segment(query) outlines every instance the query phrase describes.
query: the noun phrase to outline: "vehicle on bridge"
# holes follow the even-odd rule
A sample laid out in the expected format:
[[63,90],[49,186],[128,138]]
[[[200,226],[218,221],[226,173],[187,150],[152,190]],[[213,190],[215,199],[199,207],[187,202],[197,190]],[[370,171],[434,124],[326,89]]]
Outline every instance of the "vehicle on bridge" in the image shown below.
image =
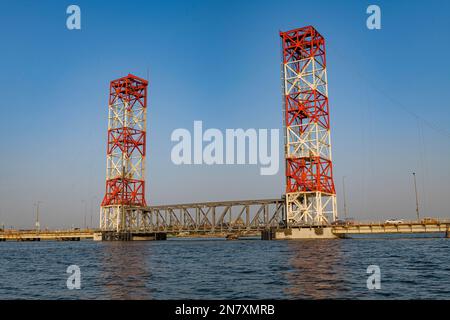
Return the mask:
[[395,224],[395,225],[399,224],[403,224],[404,222],[404,220],[402,219],[389,219],[385,221],[385,224]]
[[356,220],[353,218],[345,218],[345,220],[344,220],[346,224],[347,225],[348,225],[352,226],[356,224]]
[[345,220],[341,220],[339,219],[334,221],[330,224],[332,225],[335,226],[342,226],[346,225],[346,221]]

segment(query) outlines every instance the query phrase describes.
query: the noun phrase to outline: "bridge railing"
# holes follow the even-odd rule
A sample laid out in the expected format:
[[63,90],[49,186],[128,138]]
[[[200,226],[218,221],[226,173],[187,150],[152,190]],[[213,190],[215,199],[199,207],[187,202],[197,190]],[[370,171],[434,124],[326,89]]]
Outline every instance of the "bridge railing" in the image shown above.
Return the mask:
[[440,224],[450,224],[450,219],[444,218],[429,218],[429,220],[425,220],[421,219],[420,221],[414,220],[403,220],[399,223],[391,222],[386,221],[388,220],[380,221],[355,221],[347,222],[346,224],[338,225],[335,226],[339,226],[376,226],[399,225],[420,225],[435,224],[433,225]]

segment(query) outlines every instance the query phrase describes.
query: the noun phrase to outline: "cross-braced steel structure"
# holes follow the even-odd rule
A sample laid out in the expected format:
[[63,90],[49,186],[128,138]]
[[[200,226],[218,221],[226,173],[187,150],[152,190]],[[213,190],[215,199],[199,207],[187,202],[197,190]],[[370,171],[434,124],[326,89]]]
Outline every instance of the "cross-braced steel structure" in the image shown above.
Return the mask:
[[284,203],[282,199],[265,199],[261,200],[229,201],[200,203],[156,206],[147,207],[141,215],[141,219],[139,226],[139,231],[164,232],[235,232],[258,231],[273,227],[280,227],[284,226],[285,217],[284,212]]
[[337,219],[337,212],[335,190],[333,179],[331,150],[326,61],[325,40],[321,34],[311,26],[301,28],[281,33],[283,62],[282,68],[284,111],[286,176],[286,205],[287,217],[289,225],[314,224],[327,224]]
[[[283,62],[282,67],[284,111],[286,176],[286,193],[284,202],[279,200],[239,201],[212,203],[204,203],[147,207],[145,199],[145,177],[147,88],[148,84],[146,80],[131,75],[112,81],[110,86],[106,186],[106,193],[101,206],[100,228],[105,231],[123,232],[212,232],[225,229],[229,231],[258,230],[283,226],[314,225],[325,225],[337,219],[335,187],[333,181],[326,63],[325,40],[312,26],[281,32]],[[223,208],[222,214],[216,215],[218,207]],[[233,208],[239,210],[233,219]],[[252,213],[255,206],[260,208]]]
[[130,74],[110,82],[108,129],[106,182],[106,191],[101,205],[100,226],[101,230],[125,231],[133,228],[133,220],[130,215],[133,209],[138,209],[146,206],[145,193],[145,172],[146,138],[147,90],[148,81]]

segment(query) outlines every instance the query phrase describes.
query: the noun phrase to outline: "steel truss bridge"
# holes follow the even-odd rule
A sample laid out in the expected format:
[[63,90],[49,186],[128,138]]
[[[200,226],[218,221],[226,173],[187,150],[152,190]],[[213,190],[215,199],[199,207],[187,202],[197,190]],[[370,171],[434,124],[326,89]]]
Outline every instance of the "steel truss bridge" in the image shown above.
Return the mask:
[[312,225],[286,224],[285,199],[263,199],[259,200],[225,201],[139,207],[124,207],[124,219],[131,219],[124,224],[134,227],[119,231],[112,228],[103,231],[110,231],[130,233],[159,233],[174,234],[187,233],[191,234],[214,233],[238,233],[242,234],[273,229],[298,228],[314,228],[331,227],[333,234],[340,236],[362,234],[425,233],[449,232],[450,220],[439,219],[435,221],[426,223],[415,221],[405,221],[401,224],[391,224],[383,222],[355,222],[345,225],[322,224]]
[[[77,241],[85,239],[104,240],[165,240],[168,233],[179,236],[185,233],[189,236],[210,235],[216,236],[233,235],[237,236],[254,235],[261,231],[261,239],[269,240],[281,238],[271,236],[276,233],[292,233],[291,229],[285,227],[283,220],[284,214],[284,200],[275,199],[269,200],[234,201],[200,203],[145,207],[145,209],[128,209],[127,215],[133,215],[136,219],[140,219],[141,227],[133,230],[118,232],[111,230],[107,231],[98,229],[90,230],[0,230],[0,241],[37,241],[46,240],[69,241]],[[304,229],[313,229],[329,228],[336,239],[354,235],[444,233],[446,237],[450,239],[450,220],[440,219],[426,222],[406,221],[400,224],[393,224],[382,222],[361,222],[344,225],[307,225],[289,226],[293,228]]]
[[125,219],[131,219],[125,225],[134,227],[124,232],[145,233],[161,232],[166,233],[177,233],[188,232],[186,233],[243,232],[259,231],[271,228],[278,228],[284,226],[285,216],[285,201],[282,199],[265,199],[260,200],[226,201],[183,204],[171,205],[151,206],[140,208],[126,208],[124,215]]

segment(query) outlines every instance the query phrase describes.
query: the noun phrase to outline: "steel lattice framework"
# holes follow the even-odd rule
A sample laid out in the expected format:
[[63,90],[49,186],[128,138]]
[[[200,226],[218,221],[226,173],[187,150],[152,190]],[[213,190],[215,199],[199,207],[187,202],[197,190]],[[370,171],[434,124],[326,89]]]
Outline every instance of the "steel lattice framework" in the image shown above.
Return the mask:
[[332,166],[328,96],[326,62],[325,39],[314,27],[310,26],[280,33],[282,44],[282,69],[284,108],[285,144],[286,176],[286,205],[287,217],[289,225],[312,224],[326,224],[337,219],[336,197],[332,171]]
[[128,216],[132,209],[137,209],[146,206],[145,193],[145,173],[146,137],[147,88],[149,82],[131,74],[110,82],[107,153],[106,188],[106,192],[101,205],[100,228],[106,230],[125,231],[133,227]]
[[252,200],[230,201],[198,203],[154,206],[136,208],[126,208],[127,213],[126,217],[128,226],[131,226],[126,230],[121,230],[135,233],[148,233],[153,232],[174,233],[185,232],[198,233],[262,231],[271,228],[283,227],[285,221],[284,202],[282,199],[264,199],[262,200]]

